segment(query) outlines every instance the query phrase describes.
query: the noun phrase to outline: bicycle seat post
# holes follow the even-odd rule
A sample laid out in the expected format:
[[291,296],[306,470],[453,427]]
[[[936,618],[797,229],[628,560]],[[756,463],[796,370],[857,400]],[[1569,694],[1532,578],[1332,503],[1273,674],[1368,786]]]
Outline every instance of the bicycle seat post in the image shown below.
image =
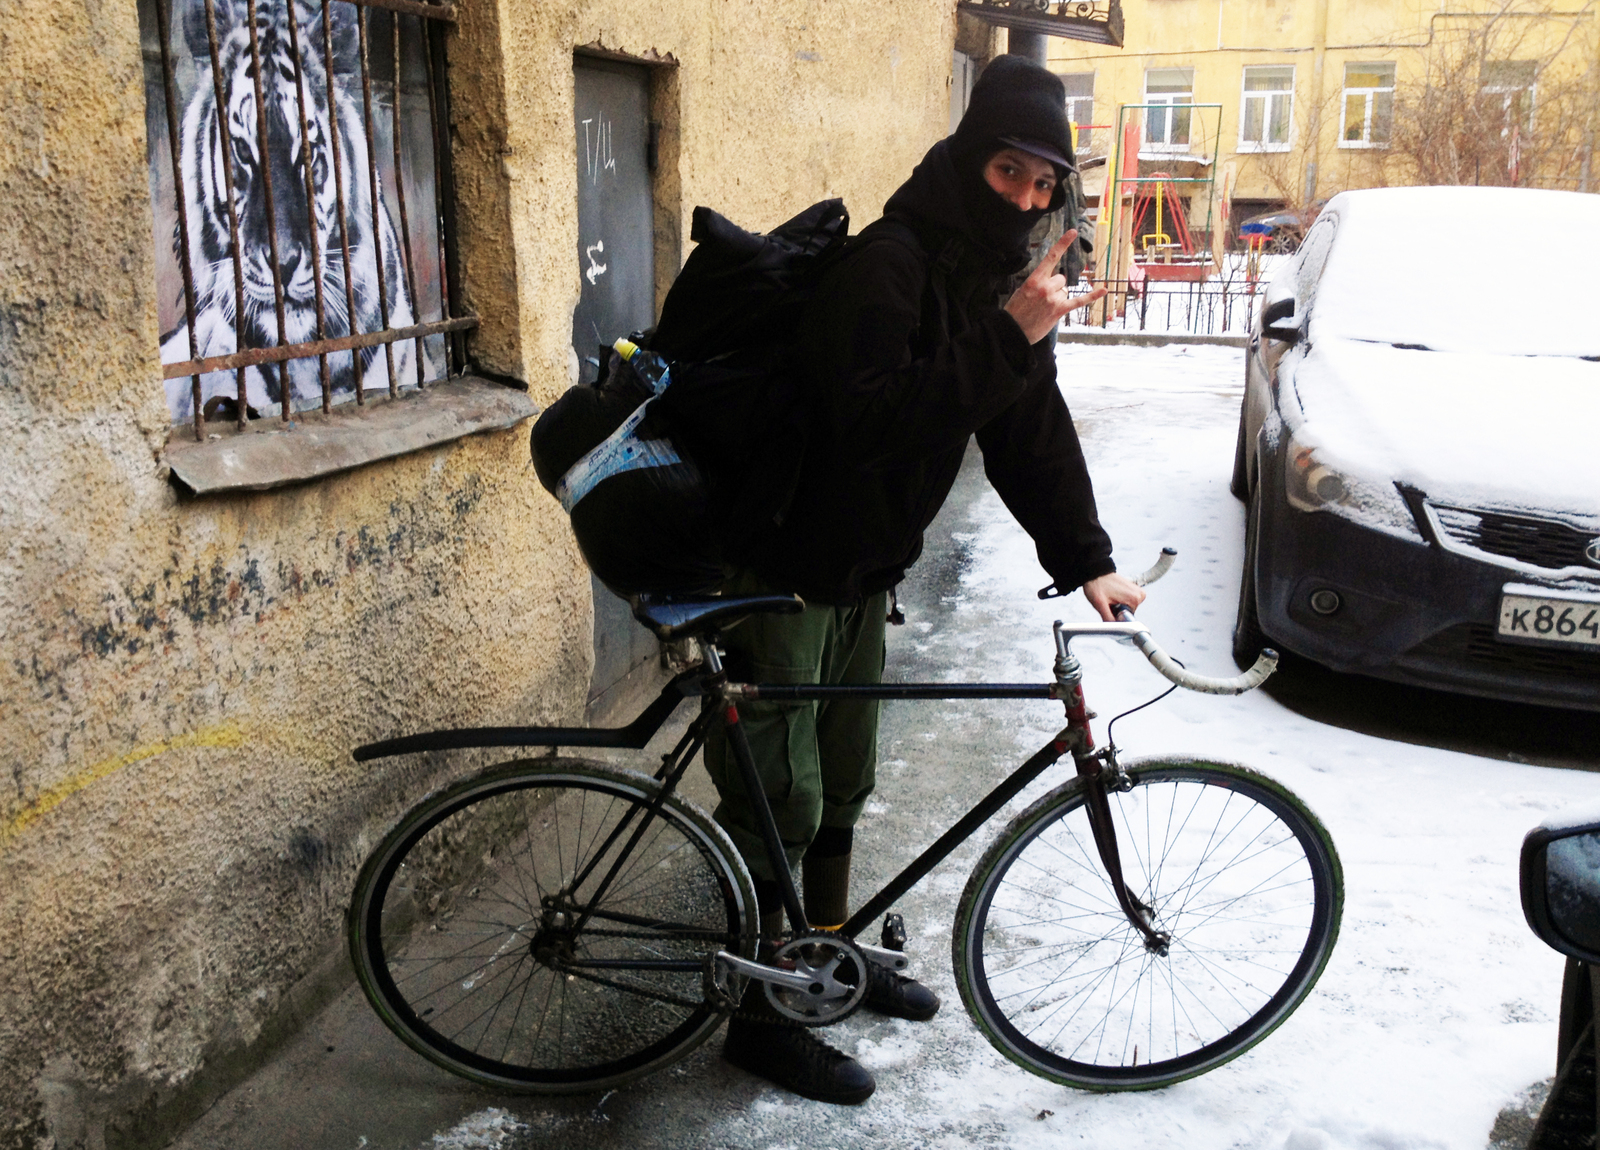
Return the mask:
[[806,918],[771,807],[755,764],[753,754],[738,711],[737,699],[731,690],[726,671],[716,647],[718,631],[711,628],[700,637],[707,673],[703,680],[705,692],[723,709],[723,719],[726,736],[771,867],[778,885],[783,906],[795,938],[810,933],[810,926]]

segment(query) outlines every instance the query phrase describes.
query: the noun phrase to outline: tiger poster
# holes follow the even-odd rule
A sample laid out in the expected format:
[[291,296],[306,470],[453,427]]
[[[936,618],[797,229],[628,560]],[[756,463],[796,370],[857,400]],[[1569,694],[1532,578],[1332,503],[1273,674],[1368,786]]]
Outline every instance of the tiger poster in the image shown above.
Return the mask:
[[[428,66],[420,18],[335,0],[256,0],[253,45],[248,0],[211,0],[181,0],[139,0],[146,90],[149,183],[153,200],[162,364],[404,327],[443,318],[440,234]],[[346,402],[363,392],[414,386],[444,375],[444,336],[425,338],[421,363],[415,339],[326,354],[326,372],[332,402]],[[323,361],[314,354],[245,369],[248,415],[278,414],[287,388],[290,412],[323,404]],[[200,376],[205,415],[237,414],[238,372],[220,369]],[[192,376],[166,379],[166,401],[175,423],[193,419]],[[194,316],[192,340],[186,300],[191,290]],[[192,275],[192,290],[185,285],[184,255]],[[281,284],[283,307],[281,330],[276,297]],[[276,243],[278,284],[273,277],[273,239]],[[258,108],[255,65],[262,69]],[[237,267],[232,237],[240,237]]]

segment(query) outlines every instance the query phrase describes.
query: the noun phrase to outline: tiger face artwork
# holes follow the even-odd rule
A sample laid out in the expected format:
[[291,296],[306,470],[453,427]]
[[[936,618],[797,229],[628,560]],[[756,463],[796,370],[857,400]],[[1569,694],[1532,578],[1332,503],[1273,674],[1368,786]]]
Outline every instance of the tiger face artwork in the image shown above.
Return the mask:
[[[193,83],[180,107],[178,187],[187,218],[187,245],[194,283],[195,347],[183,316],[162,339],[161,361],[171,363],[317,339],[316,287],[320,275],[325,315],[323,339],[383,329],[379,276],[386,294],[388,328],[419,322],[384,185],[401,177],[374,135],[379,167],[374,182],[363,115],[355,5],[329,5],[335,73],[331,86],[327,75],[322,5],[308,0],[256,0],[256,37],[261,69],[262,108],[258,109],[247,0],[214,0],[219,69],[214,74],[203,0],[176,0],[174,7],[193,66]],[[388,390],[390,373],[384,346],[328,354],[331,387],[335,400],[353,397],[356,388]],[[314,356],[286,361],[291,410],[321,403],[320,361]],[[279,366],[272,364],[246,369],[248,406],[260,415],[276,410],[283,399]],[[193,417],[191,376],[166,380],[168,407],[175,422]],[[229,369],[201,375],[202,404],[214,395],[237,399],[237,374]],[[394,379],[402,384],[416,383],[415,342],[392,344]],[[241,255],[243,318],[239,321],[226,174],[230,173]],[[270,238],[275,238],[284,306],[284,331],[278,331]],[[391,113],[380,105],[374,82],[374,133],[387,127]],[[183,257],[176,222],[170,239],[174,261]],[[297,20],[298,64],[288,21]],[[268,212],[268,175],[274,211]]]

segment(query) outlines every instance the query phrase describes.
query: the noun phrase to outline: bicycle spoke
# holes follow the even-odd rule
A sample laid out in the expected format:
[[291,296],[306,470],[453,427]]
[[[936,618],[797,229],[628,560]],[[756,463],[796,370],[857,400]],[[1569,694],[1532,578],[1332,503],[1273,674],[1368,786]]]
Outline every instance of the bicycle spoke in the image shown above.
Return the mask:
[[[726,840],[705,815],[691,814],[674,800],[652,801],[654,784],[589,764],[571,771],[531,764],[525,778],[465,782],[432,802],[438,811],[375,853],[361,880],[371,934],[356,949],[364,990],[385,1004],[379,1015],[416,1048],[451,1070],[489,1082],[565,1088],[623,1082],[681,1054],[708,1035],[718,1018],[703,1002],[701,959],[713,949],[742,945],[740,904],[753,908],[753,893]],[[579,875],[593,875],[588,898],[575,890]],[[572,962],[601,964],[585,970]]]
[[[1118,905],[1094,843],[1081,785],[1065,788],[1020,816],[981,865],[964,898],[956,958],[972,973],[957,983],[991,1041],[1029,1067],[1067,1084],[1155,1086],[1203,1070],[1247,1048],[1298,1003],[1321,968],[1302,965],[1308,949],[1329,935],[1330,920],[1319,892],[1328,868],[1310,856],[1296,826],[1308,823],[1291,800],[1267,800],[1246,771],[1208,766],[1167,768],[1132,768],[1133,789],[1108,794],[1129,890],[1152,909],[1154,925],[1172,938],[1164,955],[1152,950]],[[977,888],[988,892],[975,909],[967,909]]]

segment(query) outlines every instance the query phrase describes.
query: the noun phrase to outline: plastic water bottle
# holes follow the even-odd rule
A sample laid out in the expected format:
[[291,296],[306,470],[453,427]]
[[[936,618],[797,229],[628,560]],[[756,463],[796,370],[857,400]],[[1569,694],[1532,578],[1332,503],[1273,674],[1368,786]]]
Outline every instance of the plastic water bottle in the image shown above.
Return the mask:
[[655,395],[659,395],[670,385],[670,365],[660,356],[624,338],[617,339],[613,346],[622,359],[631,366],[640,379],[644,380]]

